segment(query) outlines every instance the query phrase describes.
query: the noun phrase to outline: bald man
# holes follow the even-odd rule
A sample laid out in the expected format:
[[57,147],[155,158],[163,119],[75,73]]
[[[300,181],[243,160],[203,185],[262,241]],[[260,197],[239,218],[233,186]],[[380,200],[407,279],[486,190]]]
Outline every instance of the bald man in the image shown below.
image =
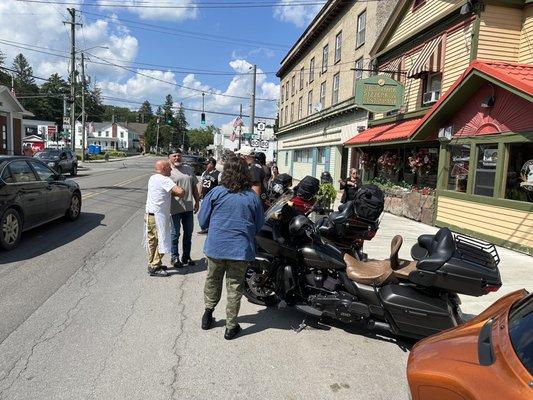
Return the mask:
[[172,197],[177,197],[181,198],[185,195],[185,191],[180,187],[176,185],[170,177],[171,173],[171,166],[170,162],[163,160],[158,160],[155,165],[155,174],[150,177],[148,184],[148,188],[146,205],[145,228],[145,243],[149,254],[148,265],[148,272],[150,276],[168,276],[166,269],[162,264],[163,255],[171,252],[171,227],[170,206]]

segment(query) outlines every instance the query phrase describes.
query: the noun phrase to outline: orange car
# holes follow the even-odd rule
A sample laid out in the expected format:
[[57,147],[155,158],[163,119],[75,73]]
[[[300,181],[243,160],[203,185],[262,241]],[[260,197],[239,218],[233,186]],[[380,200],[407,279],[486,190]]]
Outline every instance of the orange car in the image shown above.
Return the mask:
[[533,295],[524,290],[519,290],[500,299],[475,318],[462,325],[424,339],[415,345],[410,354],[407,367],[407,374],[412,400],[533,400]]

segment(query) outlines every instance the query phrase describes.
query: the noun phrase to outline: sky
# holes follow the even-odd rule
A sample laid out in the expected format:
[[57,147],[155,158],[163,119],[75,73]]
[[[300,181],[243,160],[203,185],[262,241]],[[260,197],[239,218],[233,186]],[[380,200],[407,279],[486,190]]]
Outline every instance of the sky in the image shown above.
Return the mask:
[[[7,56],[6,63],[9,67],[14,56],[21,52],[27,57],[36,76],[46,78],[56,72],[66,78],[69,70],[70,28],[62,22],[70,19],[67,8],[75,7],[77,22],[84,24],[76,28],[76,44],[78,49],[87,49],[86,75],[91,76],[91,82],[101,88],[105,103],[125,106],[136,110],[144,100],[149,100],[155,110],[167,94],[171,94],[176,105],[183,103],[186,108],[202,109],[202,92],[205,93],[205,110],[237,114],[242,103],[244,114],[249,114],[249,98],[252,86],[251,65],[256,64],[258,70],[256,95],[258,99],[278,100],[279,94],[279,80],[275,75],[281,60],[322,6],[320,0],[59,0],[0,0],[0,50]],[[277,110],[276,101],[257,100],[256,115],[260,117],[275,117]],[[220,127],[231,122],[235,117],[211,114],[206,112],[207,123]],[[187,119],[192,128],[200,125],[200,112],[186,111]],[[234,7],[238,4],[278,4],[282,7]],[[227,8],[207,8],[208,3],[222,5]],[[242,97],[246,99],[217,95],[213,93]]]

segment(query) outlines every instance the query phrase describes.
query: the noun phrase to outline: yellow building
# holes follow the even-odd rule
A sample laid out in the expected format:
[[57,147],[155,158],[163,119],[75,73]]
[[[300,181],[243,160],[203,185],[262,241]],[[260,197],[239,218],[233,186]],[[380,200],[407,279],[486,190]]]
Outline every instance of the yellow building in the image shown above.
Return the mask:
[[344,141],[367,127],[368,111],[355,107],[354,100],[355,81],[368,76],[371,67],[369,52],[396,2],[392,0],[362,1],[329,0],[296,42],[281,62],[281,66],[277,74],[280,79],[279,129],[277,133],[278,147],[278,165],[281,172],[289,173],[297,180],[307,175],[318,176],[324,171],[329,171],[336,180],[346,177],[346,170],[350,163],[348,150],[343,148]]
[[[383,175],[398,181],[404,180],[420,185],[437,188],[436,224],[489,240],[495,243],[533,253],[533,119],[531,115],[533,95],[533,4],[528,0],[484,0],[480,1],[418,0],[403,0],[398,3],[370,54],[375,58],[378,71],[397,71],[392,77],[404,84],[405,94],[402,106],[385,114],[375,114],[369,123],[369,128],[347,141],[347,145],[356,148],[362,156],[368,176]],[[387,174],[383,174],[383,155],[390,163]]]

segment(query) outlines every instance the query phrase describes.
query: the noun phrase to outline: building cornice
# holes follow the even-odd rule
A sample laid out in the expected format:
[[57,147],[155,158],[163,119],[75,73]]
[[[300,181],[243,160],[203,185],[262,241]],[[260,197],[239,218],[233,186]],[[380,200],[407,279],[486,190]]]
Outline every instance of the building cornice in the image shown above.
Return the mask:
[[289,69],[301,52],[310,46],[322,32],[326,29],[333,18],[345,7],[351,5],[357,1],[355,0],[329,0],[327,2],[307,27],[288,52],[280,63],[281,65],[276,75],[280,77]]

